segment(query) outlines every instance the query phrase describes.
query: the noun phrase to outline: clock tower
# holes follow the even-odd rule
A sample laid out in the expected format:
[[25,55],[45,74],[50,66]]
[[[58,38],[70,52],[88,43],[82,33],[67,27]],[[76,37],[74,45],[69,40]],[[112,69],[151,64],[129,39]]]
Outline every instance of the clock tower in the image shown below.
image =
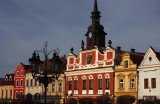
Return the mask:
[[87,49],[92,49],[95,47],[93,46],[97,46],[100,50],[101,47],[105,47],[105,35],[108,34],[104,32],[104,28],[100,23],[100,19],[101,15],[100,17],[100,12],[98,11],[97,0],[95,0],[94,5],[94,10],[90,13],[92,14],[91,16],[92,20],[92,24],[88,27],[88,30],[86,34],[85,34],[87,42]]

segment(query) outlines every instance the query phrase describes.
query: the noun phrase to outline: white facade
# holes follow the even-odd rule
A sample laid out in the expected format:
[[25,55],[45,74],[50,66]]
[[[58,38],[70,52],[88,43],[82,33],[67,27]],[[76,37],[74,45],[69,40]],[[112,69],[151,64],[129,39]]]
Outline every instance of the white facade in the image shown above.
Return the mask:
[[38,84],[40,83],[34,79],[33,78],[31,73],[26,73],[25,82],[25,99],[27,99],[27,96],[31,98],[33,99],[31,100],[34,100],[36,102],[40,102],[40,101],[42,97],[42,84]]
[[[160,99],[160,62],[158,56],[159,58],[160,53],[155,52],[153,48],[150,47],[147,51],[139,67],[138,66],[139,75],[139,79],[138,94],[138,98],[141,99],[146,99],[148,97],[149,99],[153,99],[151,98],[156,97],[156,99]],[[147,80],[148,84],[147,83],[148,87],[145,87],[146,84],[144,80],[147,79],[148,81]],[[152,79],[155,79],[154,84],[155,87],[153,87],[153,83]]]

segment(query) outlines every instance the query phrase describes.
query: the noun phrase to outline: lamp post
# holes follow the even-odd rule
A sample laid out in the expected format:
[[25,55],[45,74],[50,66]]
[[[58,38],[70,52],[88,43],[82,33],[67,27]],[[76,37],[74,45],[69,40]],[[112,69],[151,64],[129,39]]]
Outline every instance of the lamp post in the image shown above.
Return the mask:
[[[43,84],[44,85],[45,93],[45,102],[44,100],[45,104],[46,104],[47,88],[49,83],[54,82],[52,81],[58,80],[58,78],[60,75],[60,68],[61,62],[59,58],[58,53],[56,50],[54,50],[47,52],[47,50],[48,42],[45,42],[45,48],[44,46],[43,51],[37,50],[35,50],[32,56],[32,58],[29,58],[30,71],[31,71],[33,78],[37,80],[38,82]],[[42,53],[43,54],[45,59],[43,60],[45,61],[41,61],[40,58],[39,53]],[[50,60],[48,57],[50,53],[52,53],[53,51],[53,56]]]

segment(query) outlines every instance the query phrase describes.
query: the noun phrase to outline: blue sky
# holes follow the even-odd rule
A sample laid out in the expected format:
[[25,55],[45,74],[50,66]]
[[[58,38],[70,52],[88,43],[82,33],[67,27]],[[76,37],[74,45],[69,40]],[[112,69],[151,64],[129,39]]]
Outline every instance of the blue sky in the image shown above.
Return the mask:
[[[93,9],[94,0],[0,0],[0,77],[4,77],[5,74],[13,73],[16,68],[20,62],[28,65],[28,60],[31,56],[33,51],[37,49],[42,49],[45,41],[48,41],[48,49],[50,50],[58,48],[60,49],[60,56],[63,56],[64,54],[68,55],[70,48],[73,47],[77,55],[81,45],[81,40],[86,41],[84,34],[86,33],[88,27],[91,23],[91,12]],[[98,7],[101,12],[101,23],[104,27],[104,29],[108,34],[106,37],[106,45],[107,47],[108,40],[112,40],[114,47],[121,46],[123,50],[129,50],[133,48],[140,52],[145,52],[149,46],[152,46],[158,50],[160,50],[160,19],[160,0],[98,0]]]

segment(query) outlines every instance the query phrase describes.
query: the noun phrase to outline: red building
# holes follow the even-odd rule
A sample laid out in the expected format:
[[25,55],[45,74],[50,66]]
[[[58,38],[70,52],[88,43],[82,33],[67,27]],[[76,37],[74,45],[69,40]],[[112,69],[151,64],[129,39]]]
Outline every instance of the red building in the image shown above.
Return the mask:
[[14,73],[14,98],[17,103],[20,102],[22,102],[24,99],[24,95],[25,97],[24,93],[25,94],[24,90],[25,92],[25,73],[28,69],[29,71],[29,65],[25,65],[22,63],[20,63],[17,67]]
[[71,51],[68,56],[67,61],[67,68],[65,73],[66,75],[66,102],[69,103],[74,104],[78,103],[89,104],[103,104],[105,100],[105,95],[107,94],[108,96],[113,98],[114,90],[114,70],[113,70],[115,55],[115,51],[111,46],[112,42],[110,41],[108,42],[110,46],[106,47],[105,46],[105,35],[108,34],[104,32],[104,28],[100,23],[100,12],[98,11],[97,0],[95,0],[94,7],[94,9],[91,14],[92,14],[91,19],[92,17],[92,23],[88,28],[88,30],[86,34],[85,34],[87,42],[86,44],[86,48],[84,47],[84,43],[82,39],[81,48],[78,56],[73,53],[73,49],[72,47]]

